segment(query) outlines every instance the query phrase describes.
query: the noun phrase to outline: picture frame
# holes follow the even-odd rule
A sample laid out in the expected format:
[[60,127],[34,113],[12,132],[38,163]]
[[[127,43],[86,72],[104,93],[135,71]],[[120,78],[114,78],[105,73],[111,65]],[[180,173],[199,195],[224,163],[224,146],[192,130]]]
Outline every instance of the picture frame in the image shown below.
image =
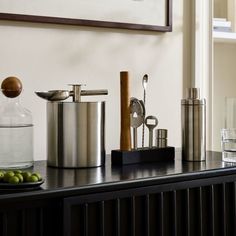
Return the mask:
[[[5,9],[0,4],[0,20],[27,22],[42,23],[65,25],[83,26],[98,27],[119,29],[138,30],[148,31],[165,32],[172,32],[172,0],[152,0],[152,5],[156,4],[153,10],[149,7],[146,11],[146,15],[144,14],[142,19],[139,21],[136,19],[141,17],[134,16],[134,19],[130,19],[126,21],[122,21],[124,17],[117,14],[117,19],[113,20],[101,19],[96,19],[92,16],[88,16],[88,19],[81,17],[72,17],[68,15],[62,16],[58,13],[51,15],[42,9],[42,12],[34,12],[31,8],[28,12],[24,12],[20,6],[18,11],[17,6],[12,9],[11,10],[12,2],[7,4],[7,0],[1,0],[2,2],[6,1],[6,5]],[[148,0],[129,0],[134,4],[144,9],[147,8]],[[159,15],[163,15],[162,23],[156,22],[145,22],[144,20],[148,18],[158,18],[158,13],[154,13],[157,8],[159,12]],[[134,9],[130,9],[124,5],[123,8],[127,12],[126,15],[131,15],[135,13]],[[95,1],[90,3],[95,3],[96,0],[90,0],[90,1]],[[162,5],[160,8],[157,4]],[[112,10],[109,14],[112,15]],[[162,1],[162,4],[159,3]],[[110,9],[112,9],[110,5]],[[144,22],[140,21],[143,20]]]

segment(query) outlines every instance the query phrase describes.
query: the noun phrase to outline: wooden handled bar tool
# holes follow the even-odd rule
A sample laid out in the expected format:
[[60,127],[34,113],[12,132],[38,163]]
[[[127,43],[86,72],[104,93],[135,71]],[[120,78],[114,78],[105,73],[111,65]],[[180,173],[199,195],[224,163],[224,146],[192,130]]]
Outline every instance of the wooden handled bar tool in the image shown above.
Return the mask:
[[131,140],[130,121],[130,103],[129,84],[129,73],[126,71],[121,71],[120,74],[120,93],[121,113],[121,123],[120,142],[120,150],[124,151],[128,151],[131,150]]

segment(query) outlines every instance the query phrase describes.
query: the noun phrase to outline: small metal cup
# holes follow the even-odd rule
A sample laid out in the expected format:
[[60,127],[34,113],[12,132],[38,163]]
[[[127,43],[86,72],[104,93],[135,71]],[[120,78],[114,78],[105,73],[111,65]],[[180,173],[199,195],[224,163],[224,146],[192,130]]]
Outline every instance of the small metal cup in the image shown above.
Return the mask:
[[167,147],[167,139],[157,139],[156,144],[156,145],[158,148],[162,148]]
[[168,133],[167,129],[157,129],[156,132],[156,138],[159,139],[166,139],[167,137],[167,133]]
[[156,132],[156,146],[160,148],[167,147],[167,133],[168,133],[167,129],[157,129]]

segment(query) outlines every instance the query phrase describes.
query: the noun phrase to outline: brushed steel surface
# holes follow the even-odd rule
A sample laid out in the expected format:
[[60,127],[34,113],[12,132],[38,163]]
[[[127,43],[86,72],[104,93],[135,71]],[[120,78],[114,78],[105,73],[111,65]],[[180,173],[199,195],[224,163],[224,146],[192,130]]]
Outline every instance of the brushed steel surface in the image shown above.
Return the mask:
[[108,90],[104,89],[99,89],[101,90],[81,90],[81,96],[86,96],[101,95],[106,95],[108,94]]
[[66,99],[70,96],[70,92],[67,90],[52,90],[48,91],[36,91],[35,93],[40,97],[49,101],[61,101]]
[[[142,81],[143,91],[144,89],[143,94],[143,98],[144,108],[147,109],[145,108],[146,104],[146,92],[148,80],[148,76],[146,73],[143,77]],[[145,130],[145,126],[143,122],[142,129],[142,147],[144,147]]]
[[190,101],[189,103],[187,98],[186,100],[182,100],[181,110],[182,136],[182,156],[183,160],[192,161],[205,161],[206,155],[206,112],[205,99],[197,100],[199,99],[189,99]]
[[199,101],[200,95],[200,89],[198,88],[190,88],[188,89],[187,90],[187,97],[190,99],[198,99]]
[[38,91],[34,92],[40,97],[49,101],[60,101],[65,100],[71,96],[73,98],[73,102],[80,102],[81,100],[81,96],[85,96],[102,95],[106,95],[108,94],[108,90],[103,89],[101,90],[81,90],[81,85],[72,84],[73,88],[73,90],[72,91],[66,90],[58,90],[42,91]]
[[166,129],[157,129],[156,132],[156,138],[159,139],[166,139],[167,138],[168,130]]
[[137,128],[141,126],[144,122],[145,114],[145,107],[143,101],[139,100],[136,98],[132,97],[130,100],[130,113],[131,111],[130,118],[131,126],[133,129],[133,149],[137,149]]
[[47,135],[47,151],[48,165],[56,167],[76,168],[87,167],[95,167],[103,165],[105,161],[105,102],[47,102],[47,128],[48,126]]
[[146,117],[144,122],[147,127],[149,130],[149,148],[152,148],[153,146],[153,132],[154,128],[158,125],[158,119],[154,116],[148,116]]
[[72,96],[73,102],[81,102],[81,86],[83,85],[79,84],[72,84],[72,92],[73,90]]
[[167,146],[167,139],[165,138],[157,138],[156,141],[156,146],[160,148],[168,147]]

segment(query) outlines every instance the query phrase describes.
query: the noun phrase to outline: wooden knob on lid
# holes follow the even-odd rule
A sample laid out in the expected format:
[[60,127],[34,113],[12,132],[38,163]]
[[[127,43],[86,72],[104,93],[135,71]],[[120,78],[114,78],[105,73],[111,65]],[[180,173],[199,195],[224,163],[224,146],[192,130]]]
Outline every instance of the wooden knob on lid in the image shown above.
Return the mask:
[[6,77],[8,78],[4,79],[1,85],[2,92],[6,97],[13,98],[19,96],[22,90],[22,84],[20,80],[16,77],[10,76],[12,77]]

